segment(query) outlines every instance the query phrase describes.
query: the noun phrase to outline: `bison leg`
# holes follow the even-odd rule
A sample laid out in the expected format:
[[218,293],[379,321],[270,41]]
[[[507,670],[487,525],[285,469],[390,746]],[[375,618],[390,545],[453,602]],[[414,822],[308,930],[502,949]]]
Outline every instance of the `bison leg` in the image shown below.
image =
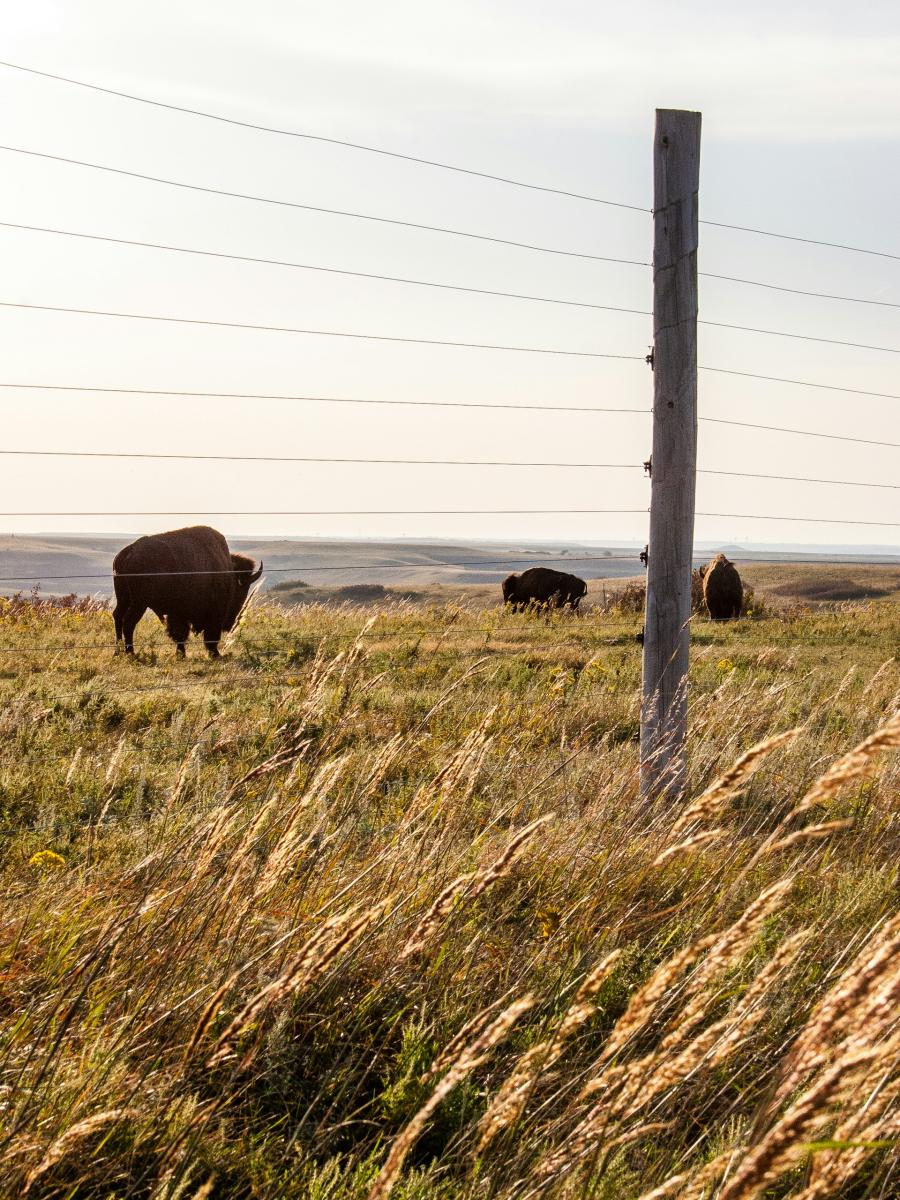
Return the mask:
[[221,636],[221,630],[217,629],[206,629],[204,632],[204,643],[210,657],[214,659],[221,657],[218,646]]
[[168,635],[176,644],[176,655],[180,658],[186,657],[186,644],[190,631],[190,622],[178,615],[168,614],[166,623]]
[[117,630],[120,625],[124,641],[126,654],[134,654],[134,630],[146,611],[146,606],[139,603],[132,603],[121,614],[117,623]]
[[115,626],[116,648],[116,653],[119,653],[119,644],[122,639],[123,632],[122,629],[122,614],[121,607],[118,603],[113,612],[113,617]]

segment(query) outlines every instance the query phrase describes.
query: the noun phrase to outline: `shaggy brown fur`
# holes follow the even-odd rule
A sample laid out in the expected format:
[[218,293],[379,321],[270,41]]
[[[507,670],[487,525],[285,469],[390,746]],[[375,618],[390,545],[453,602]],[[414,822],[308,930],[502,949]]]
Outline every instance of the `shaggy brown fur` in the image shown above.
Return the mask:
[[149,607],[165,624],[169,635],[176,644],[178,655],[183,657],[189,632],[202,632],[207,650],[211,657],[219,657],[218,645],[222,632],[232,629],[247,598],[250,587],[262,574],[262,563],[254,574],[255,563],[245,556],[230,553],[224,535],[209,527],[195,526],[140,538],[120,551],[113,561],[114,590],[117,602],[114,615],[117,644],[124,638],[125,653],[133,653],[134,628]]
[[574,575],[536,566],[520,574],[511,574],[502,584],[504,602],[511,605],[514,611],[529,605],[551,606],[560,608],[568,604],[575,611],[588,588],[585,581]]
[[739,573],[735,567],[721,552],[715,556],[705,568],[700,568],[703,579],[703,594],[710,617],[714,620],[726,620],[740,617],[743,603],[743,588]]

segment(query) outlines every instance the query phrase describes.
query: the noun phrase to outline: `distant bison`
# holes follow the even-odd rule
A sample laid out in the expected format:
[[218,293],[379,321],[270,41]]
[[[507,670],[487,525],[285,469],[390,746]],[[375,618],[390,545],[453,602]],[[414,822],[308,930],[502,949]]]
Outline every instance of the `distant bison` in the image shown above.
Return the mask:
[[715,556],[706,567],[699,568],[703,584],[703,595],[710,617],[714,620],[726,620],[740,617],[743,604],[743,587],[738,571],[725,555],[720,553]]
[[504,602],[511,605],[514,612],[531,604],[561,608],[568,604],[575,611],[588,589],[585,581],[573,575],[542,567],[534,567],[520,574],[511,574],[502,584]]
[[195,526],[140,538],[120,551],[113,561],[113,578],[116,601],[114,616],[117,645],[123,638],[126,653],[133,653],[134,629],[148,607],[163,621],[182,658],[185,654],[185,644],[190,633],[202,633],[207,651],[212,658],[219,657],[218,643],[223,632],[232,629],[246,601],[251,584],[261,577],[262,563],[254,573],[255,561],[240,554],[231,554],[223,534],[207,526]]

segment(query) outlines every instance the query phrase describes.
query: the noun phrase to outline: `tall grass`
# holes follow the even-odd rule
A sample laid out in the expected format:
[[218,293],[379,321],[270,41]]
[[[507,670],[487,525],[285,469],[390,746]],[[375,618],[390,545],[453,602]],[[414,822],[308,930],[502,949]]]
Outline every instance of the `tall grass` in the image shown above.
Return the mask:
[[30,606],[22,601],[1,608],[0,806],[5,848],[0,876],[0,1195],[84,1198],[424,1198],[879,1197],[899,1194],[896,1147],[900,1126],[900,905],[897,892],[900,707],[897,609],[877,605],[695,628],[690,796],[678,807],[642,804],[637,790],[638,618],[612,613],[547,619],[402,604],[373,613],[320,607],[253,609],[218,665],[196,655],[181,663],[147,622],[138,662],[112,658],[110,617],[87,606]]

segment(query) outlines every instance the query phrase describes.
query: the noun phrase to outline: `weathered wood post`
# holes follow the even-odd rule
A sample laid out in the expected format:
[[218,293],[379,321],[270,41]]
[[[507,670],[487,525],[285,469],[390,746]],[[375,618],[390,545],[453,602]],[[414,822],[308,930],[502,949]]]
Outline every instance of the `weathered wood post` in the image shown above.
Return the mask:
[[654,148],[654,342],[652,358],[654,386],[649,553],[644,635],[641,728],[641,794],[648,799],[663,795],[675,800],[683,791],[686,775],[687,680],[689,656],[697,430],[697,268],[699,168],[701,113],[657,109]]

